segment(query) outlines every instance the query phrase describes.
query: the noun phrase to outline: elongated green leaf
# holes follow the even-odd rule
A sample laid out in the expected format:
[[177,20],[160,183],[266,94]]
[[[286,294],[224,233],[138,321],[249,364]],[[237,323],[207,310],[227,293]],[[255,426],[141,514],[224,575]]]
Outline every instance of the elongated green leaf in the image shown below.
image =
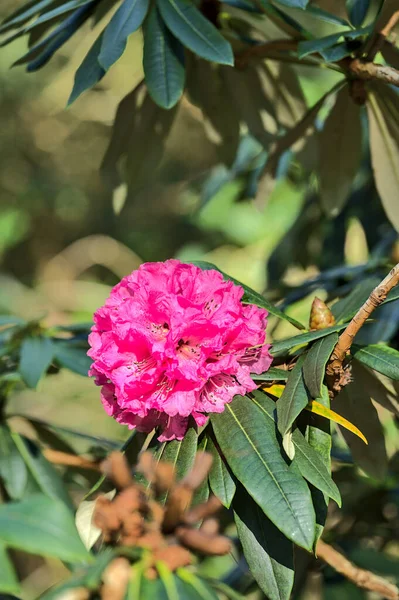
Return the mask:
[[328,466],[323,461],[321,457],[314,448],[312,448],[297,428],[293,433],[293,441],[295,448],[295,456],[294,461],[297,465],[303,477],[311,483],[318,489],[326,494],[336,502],[341,507],[341,499],[339,491],[335,483],[331,478]]
[[21,346],[21,350],[19,370],[22,378],[28,387],[35,388],[41,378],[46,372],[52,361],[55,349],[51,338],[39,337],[24,338]]
[[385,438],[382,426],[379,420],[377,412],[370,398],[369,390],[365,388],[361,380],[356,380],[344,388],[334,400],[334,407],[342,416],[356,424],[366,437],[368,441],[368,445],[364,444],[360,439],[349,432],[345,428],[340,430],[351,451],[354,460],[358,465],[362,469],[371,476],[377,479],[383,479],[387,470],[387,455],[385,445]]
[[184,50],[180,43],[170,32],[166,27],[157,8],[153,7],[143,27],[144,41],[144,50],[143,63],[147,87],[154,101],[163,108],[168,109],[175,105],[182,95],[185,77],[184,60]]
[[[72,593],[73,589],[80,587],[83,587],[90,590],[97,590],[101,581],[102,575],[105,569],[111,561],[116,555],[115,551],[110,548],[105,548],[97,555],[93,564],[91,564],[84,569],[77,569],[76,573],[64,583],[59,586],[51,588],[48,592],[41,596],[41,600],[58,600],[63,597],[63,594]],[[137,600],[136,596],[133,600]]]
[[206,59],[220,64],[233,65],[234,61],[232,49],[230,45],[219,32],[200,12],[190,0],[158,0],[157,3],[163,19],[169,29],[175,37],[196,54]]
[[86,4],[89,4],[93,0],[71,0],[53,9],[43,13],[31,24],[24,28],[24,33],[27,33],[41,24],[51,20],[75,9]]
[[351,22],[355,27],[360,27],[365,19],[370,6],[370,0],[346,0],[346,9]]
[[226,280],[230,280],[237,285],[241,286],[244,290],[243,302],[250,303],[265,309],[270,313],[289,322],[299,329],[305,329],[304,325],[293,319],[284,313],[261,295],[249,287],[223,272],[211,263],[204,261],[190,261],[195,265],[205,270],[213,269],[220,272]]
[[[198,436],[194,428],[189,428],[183,440],[179,441],[175,440],[162,444],[159,451],[156,456],[158,460],[171,463],[175,470],[175,476],[177,481],[180,481],[192,468],[197,450]],[[161,501],[165,502],[168,494],[168,490],[163,496]]]
[[[198,577],[190,571],[183,569],[179,569],[178,574],[179,578],[196,592],[198,600],[218,600],[218,597],[214,591],[207,584],[202,578]],[[180,596],[180,599],[185,598]]]
[[327,119],[320,135],[320,144],[319,169],[321,200],[324,211],[330,216],[337,216],[343,208],[351,190],[355,176],[360,164],[362,145],[362,129],[360,115],[361,108],[354,103],[349,93],[348,86],[344,86],[337,94],[336,102]]
[[123,2],[110,21],[103,34],[101,49],[98,57],[98,61],[102,68],[106,71],[121,57],[126,48],[128,37],[140,27],[143,22],[149,7],[149,0],[123,0]]
[[289,375],[289,371],[278,368],[272,367],[267,371],[259,375],[255,374],[250,375],[255,382],[270,381],[286,381]]
[[3,22],[0,28],[0,33],[12,27],[22,26],[22,24],[38,14],[52,4],[54,0],[43,0],[39,1],[32,1],[27,5],[21,7],[6,18]]
[[27,482],[28,474],[26,465],[14,442],[11,432],[7,424],[0,424],[0,478],[9,496],[13,500],[18,500],[22,498]]
[[58,472],[51,463],[47,461],[41,452],[38,446],[31,441],[16,433],[12,433],[12,438],[26,465],[30,474],[37,485],[39,490],[51,498],[61,500],[72,512],[74,508],[73,504],[69,496]]
[[308,343],[327,336],[332,333],[340,331],[346,327],[346,324],[339,324],[323,329],[311,331],[278,341],[273,344],[270,350],[272,355],[278,355],[278,354],[297,347],[302,346]]
[[[150,580],[143,576],[141,581],[140,590],[140,600],[171,600],[168,596],[165,588],[161,579]],[[132,598],[130,595],[128,600],[136,600],[137,596]]]
[[[310,447],[316,451],[329,472],[331,472],[331,450],[332,446],[331,429],[330,421],[318,415],[312,413],[310,417],[307,429],[307,439]],[[321,537],[327,517],[329,500],[328,496],[322,493],[318,488],[311,485],[311,493],[316,515],[316,541]],[[327,386],[323,385],[321,395],[317,401],[328,410],[330,409],[330,400]]]
[[316,342],[307,354],[303,367],[304,380],[307,387],[312,398],[319,398],[322,392],[322,386],[325,374],[326,364],[338,340],[338,333],[333,333],[328,336]]
[[45,556],[53,556],[69,562],[77,562],[89,560],[90,556],[80,539],[75,526],[73,515],[63,503],[42,494],[38,494],[20,502],[0,505],[0,540],[10,547]]
[[99,57],[99,53],[102,45],[102,33],[94,43],[76,72],[75,76],[74,85],[70,96],[68,100],[68,105],[71,105],[81,94],[95,85],[104,77],[106,71],[100,64],[98,61]]
[[322,38],[303,41],[300,42],[298,46],[298,56],[301,58],[313,53],[317,53],[327,48],[331,47],[342,39],[343,32],[339,32]]
[[370,139],[370,150],[375,180],[382,204],[388,218],[397,231],[399,228],[399,212],[397,208],[397,191],[399,187],[399,128],[396,119],[386,107],[386,103],[389,99],[391,90],[385,91],[389,86],[379,87],[375,86],[368,94],[367,108],[369,121]]
[[316,17],[319,21],[323,21],[329,23],[340,26],[349,26],[348,20],[340,17],[325,10],[324,10],[317,6],[312,4],[313,5],[308,5],[307,10],[307,14]]
[[372,276],[365,279],[355,286],[347,296],[341,299],[332,306],[332,311],[337,321],[347,321],[351,319],[368,298],[373,289],[380,283],[380,278]]
[[281,448],[277,440],[274,424],[265,416],[260,408],[248,398],[236,397],[231,404],[227,405],[224,412],[220,414],[214,414],[211,418],[217,441],[231,469],[266,515],[288,538],[304,548],[311,549],[315,531],[314,514],[309,491],[303,479],[290,471],[281,453]]
[[304,9],[308,6],[309,0],[275,0],[280,4],[281,4],[290,8],[297,8]]
[[212,439],[209,436],[207,450],[213,455],[213,461],[209,476],[209,484],[214,495],[217,496],[222,503],[227,508],[229,508],[235,493],[236,487],[235,482],[227,465],[217,449]]
[[55,352],[55,357],[57,361],[61,366],[79,374],[83,376],[88,376],[88,371],[93,361],[86,355],[86,349],[66,342],[57,342]]
[[297,417],[309,402],[309,394],[305,385],[303,371],[304,358],[300,357],[290,375],[282,395],[277,402],[278,428],[283,437],[291,427]]
[[[20,589],[19,583],[13,566],[9,557],[4,543],[0,541],[0,592],[6,594],[14,594],[19,593]],[[1,593],[0,597],[4,597]]]
[[[329,445],[326,453],[324,446],[319,447],[320,438],[315,445],[312,439],[313,446],[308,442],[298,429],[295,429],[292,435],[292,439],[295,449],[295,456],[294,461],[298,468],[302,476],[320,490],[336,501],[340,507],[341,501],[339,490],[331,478],[330,471],[331,467],[330,462],[330,448],[331,441],[329,436]],[[277,417],[276,410],[276,405],[266,394],[256,391],[254,393],[255,402],[271,420],[276,421]],[[324,434],[324,430],[320,431]]]
[[267,517],[242,486],[240,484],[233,502],[234,517],[240,541],[243,547],[244,555],[255,579],[262,590],[270,600],[289,600],[293,584],[294,576],[293,551],[292,544]]
[[351,352],[358,361],[376,371],[394,380],[399,380],[399,352],[393,348],[381,344],[375,344],[362,347],[356,346],[352,346]]
[[389,411],[399,416],[399,400],[397,392],[397,383],[393,381],[391,386],[389,381],[384,381],[384,377],[379,377],[377,373],[359,362],[355,359],[351,361],[352,376],[355,381],[361,380],[363,385],[368,391],[373,401],[378,403]]

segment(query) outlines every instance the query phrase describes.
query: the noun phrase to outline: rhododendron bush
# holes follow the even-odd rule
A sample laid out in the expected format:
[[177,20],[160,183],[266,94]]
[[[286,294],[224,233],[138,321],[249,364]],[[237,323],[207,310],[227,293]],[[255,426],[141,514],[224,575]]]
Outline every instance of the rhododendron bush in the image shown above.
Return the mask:
[[[346,600],[399,600],[399,207],[399,87],[398,2],[394,0],[114,0],[20,0],[0,6],[0,46],[11,45],[0,57],[2,128],[0,132],[0,256],[5,259],[0,279],[0,455],[0,600]],[[3,68],[10,58],[33,72],[50,63],[36,87],[28,88],[28,75]],[[77,47],[78,67],[72,78],[69,67],[51,86],[48,81]],[[62,94],[74,108],[57,113]],[[43,84],[40,101],[31,99]],[[25,98],[15,102],[16,89]]]

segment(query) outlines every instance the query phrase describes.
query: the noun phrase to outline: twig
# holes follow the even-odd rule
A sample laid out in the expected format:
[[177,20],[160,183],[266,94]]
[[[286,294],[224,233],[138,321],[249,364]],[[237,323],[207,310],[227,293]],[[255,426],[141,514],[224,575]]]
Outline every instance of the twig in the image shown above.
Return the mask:
[[367,53],[367,57],[366,60],[373,61],[375,57],[382,48],[386,39],[390,34],[393,28],[395,27],[399,20],[399,10],[396,10],[387,18],[386,14],[383,13],[381,17],[377,22],[375,34],[371,39]]
[[351,562],[344,556],[332,547],[321,540],[317,542],[317,557],[322,560],[347,579],[360,588],[380,594],[384,598],[388,600],[399,600],[399,589],[394,585],[371,572],[358,567]]
[[399,87],[399,71],[392,67],[369,62],[356,58],[349,63],[348,67],[350,72],[359,79],[364,80],[377,80]]
[[95,462],[89,460],[80,456],[70,454],[55,450],[49,449],[44,449],[43,454],[48,461],[54,464],[74,467],[92,470],[100,472],[100,466]]
[[358,311],[349,324],[340,336],[336,345],[333,351],[326,369],[327,381],[328,381],[330,390],[340,391],[334,387],[342,372],[342,365],[347,353],[349,350],[356,335],[374,310],[385,300],[388,294],[399,282],[399,262],[389,273],[384,279],[371,293],[369,297]]

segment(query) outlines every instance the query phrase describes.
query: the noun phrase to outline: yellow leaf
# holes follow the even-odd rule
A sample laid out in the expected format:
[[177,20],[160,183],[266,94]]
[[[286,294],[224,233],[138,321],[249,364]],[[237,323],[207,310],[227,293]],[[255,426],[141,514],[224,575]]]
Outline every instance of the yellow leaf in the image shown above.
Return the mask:
[[361,439],[368,445],[367,439],[358,428],[346,419],[333,411],[324,406],[320,403],[314,400],[312,400],[305,408],[309,411],[324,417],[338,424],[347,429],[353,433]]
[[278,398],[280,398],[284,390],[285,386],[286,385],[279,384],[275,384],[270,386],[266,385],[262,385],[260,388],[261,390],[266,392]]

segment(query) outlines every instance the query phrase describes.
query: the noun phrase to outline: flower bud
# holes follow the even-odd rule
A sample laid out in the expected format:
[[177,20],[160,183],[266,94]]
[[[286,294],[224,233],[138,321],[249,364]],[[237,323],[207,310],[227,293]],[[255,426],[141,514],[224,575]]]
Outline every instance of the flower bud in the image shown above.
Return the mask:
[[309,328],[312,330],[318,330],[326,328],[335,325],[335,318],[333,314],[327,305],[323,301],[316,297],[315,297],[312,304],[310,313],[309,324]]

